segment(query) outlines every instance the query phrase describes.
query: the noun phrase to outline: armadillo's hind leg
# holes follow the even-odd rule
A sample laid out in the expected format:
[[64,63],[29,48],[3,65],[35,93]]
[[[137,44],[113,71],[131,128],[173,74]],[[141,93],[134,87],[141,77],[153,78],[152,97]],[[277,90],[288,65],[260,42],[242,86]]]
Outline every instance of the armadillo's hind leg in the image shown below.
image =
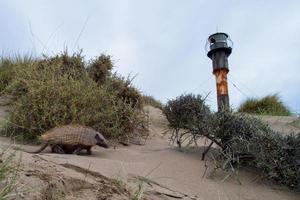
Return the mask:
[[52,153],[65,154],[65,152],[63,148],[59,145],[55,144],[53,144],[52,146],[51,144],[51,149]]
[[81,145],[77,145],[79,146],[76,146],[76,148],[74,152],[74,154],[79,155],[82,149],[83,149],[85,148]]

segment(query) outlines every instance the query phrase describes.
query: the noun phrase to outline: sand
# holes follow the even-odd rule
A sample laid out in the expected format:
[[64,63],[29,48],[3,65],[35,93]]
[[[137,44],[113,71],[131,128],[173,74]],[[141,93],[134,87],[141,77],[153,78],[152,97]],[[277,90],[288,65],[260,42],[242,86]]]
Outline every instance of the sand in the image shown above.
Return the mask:
[[293,116],[256,116],[267,123],[268,123],[271,128],[277,131],[281,132],[285,134],[288,134],[292,132],[295,133],[300,133],[300,129],[292,125],[294,121],[298,120],[298,118]]
[[[201,149],[184,149],[180,151],[168,142],[168,134],[163,134],[167,128],[167,121],[160,110],[149,106],[145,108],[149,111],[150,121],[150,137],[145,145],[118,146],[117,148],[104,149],[96,146],[92,150],[94,155],[68,155],[50,154],[49,149],[38,155],[21,152],[21,175],[19,179],[18,192],[22,193],[23,199],[111,199],[132,199],[132,193],[140,194],[147,199],[179,199],[212,200],[293,200],[300,199],[300,194],[293,192],[286,188],[278,186],[261,179],[259,174],[249,170],[242,170],[236,175],[230,177],[224,180],[227,174],[220,172],[216,173],[212,173],[213,167],[213,163],[209,157],[205,161],[201,161]],[[0,142],[4,144],[9,142],[7,139],[2,138]],[[286,126],[291,122],[287,119]],[[25,147],[23,148],[36,148],[38,147]],[[127,186],[122,185],[123,181]],[[132,190],[130,195],[128,190]],[[29,189],[30,192],[25,192]]]

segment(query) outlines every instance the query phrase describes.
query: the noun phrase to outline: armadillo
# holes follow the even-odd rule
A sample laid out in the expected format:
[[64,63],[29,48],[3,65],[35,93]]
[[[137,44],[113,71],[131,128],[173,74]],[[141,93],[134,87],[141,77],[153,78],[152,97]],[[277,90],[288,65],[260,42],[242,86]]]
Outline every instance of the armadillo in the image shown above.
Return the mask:
[[88,154],[91,154],[91,147],[97,145],[108,149],[108,145],[106,140],[102,134],[89,127],[84,126],[80,125],[72,124],[70,125],[66,125],[53,128],[41,135],[41,137],[43,144],[40,149],[28,153],[39,153],[43,151],[47,146],[51,146],[52,152],[59,153],[74,153],[78,154],[81,150],[86,149]]

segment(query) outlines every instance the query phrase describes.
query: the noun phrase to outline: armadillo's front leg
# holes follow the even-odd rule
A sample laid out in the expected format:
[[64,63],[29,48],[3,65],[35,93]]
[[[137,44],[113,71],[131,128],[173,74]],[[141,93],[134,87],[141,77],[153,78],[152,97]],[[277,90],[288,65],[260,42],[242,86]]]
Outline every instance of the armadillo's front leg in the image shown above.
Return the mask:
[[89,147],[86,147],[87,154],[89,155],[93,154],[91,152],[91,146],[87,146]]

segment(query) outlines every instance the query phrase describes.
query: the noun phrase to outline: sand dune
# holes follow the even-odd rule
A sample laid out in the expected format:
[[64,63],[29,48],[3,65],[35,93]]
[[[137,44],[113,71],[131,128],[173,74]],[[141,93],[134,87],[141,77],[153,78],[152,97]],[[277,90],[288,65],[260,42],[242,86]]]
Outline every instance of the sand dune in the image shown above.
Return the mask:
[[[150,117],[150,130],[151,136],[145,145],[120,146],[116,148],[104,149],[97,147],[93,148],[93,155],[89,156],[66,155],[52,154],[47,150],[38,155],[22,153],[22,167],[23,173],[21,176],[19,190],[23,188],[31,188],[31,193],[24,192],[24,199],[37,199],[45,197],[45,188],[49,187],[49,183],[55,180],[55,189],[51,192],[59,193],[59,187],[63,187],[67,192],[63,193],[66,199],[128,199],[130,198],[126,190],[116,189],[111,191],[103,186],[97,188],[97,183],[100,179],[109,185],[114,186],[115,182],[111,178],[124,181],[135,191],[139,191],[137,186],[142,186],[143,191],[143,195],[149,199],[181,199],[218,200],[222,199],[235,200],[293,200],[300,199],[300,195],[285,188],[280,187],[268,182],[261,180],[259,175],[252,171],[243,170],[239,172],[238,176],[233,176],[223,181],[225,174],[219,173],[212,174],[213,165],[212,161],[201,161],[201,149],[187,150],[180,151],[175,147],[169,144],[167,135],[161,134],[167,129],[167,122],[160,110],[152,107],[147,107]],[[81,181],[85,181],[83,189],[78,189]],[[5,144],[8,140],[0,140]],[[24,147],[27,148],[38,148],[36,147]],[[67,188],[63,183],[70,186]],[[111,193],[115,193],[114,197]]]

